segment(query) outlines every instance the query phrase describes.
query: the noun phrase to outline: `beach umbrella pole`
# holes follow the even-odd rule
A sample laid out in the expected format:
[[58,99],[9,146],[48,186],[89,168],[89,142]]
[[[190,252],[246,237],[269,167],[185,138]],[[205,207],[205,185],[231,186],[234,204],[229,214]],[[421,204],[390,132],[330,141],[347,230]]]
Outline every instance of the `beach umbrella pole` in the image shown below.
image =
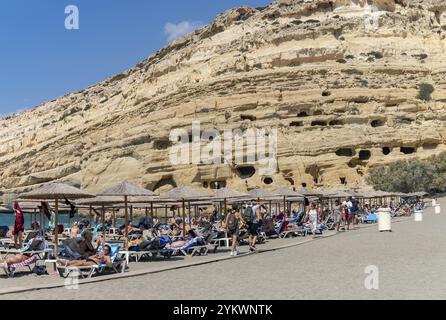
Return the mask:
[[104,241],[105,239],[106,235],[105,231],[106,233],[105,226],[105,208],[103,204],[102,206],[102,231]]
[[58,254],[58,198],[56,198],[55,201],[55,231],[54,229],[55,235],[55,248],[54,255],[57,260]]
[[185,201],[186,200],[182,199],[182,205],[183,209],[182,216],[183,234],[183,238],[185,235]]
[[125,212],[125,242],[126,250],[128,250],[128,197],[126,196],[124,196]]

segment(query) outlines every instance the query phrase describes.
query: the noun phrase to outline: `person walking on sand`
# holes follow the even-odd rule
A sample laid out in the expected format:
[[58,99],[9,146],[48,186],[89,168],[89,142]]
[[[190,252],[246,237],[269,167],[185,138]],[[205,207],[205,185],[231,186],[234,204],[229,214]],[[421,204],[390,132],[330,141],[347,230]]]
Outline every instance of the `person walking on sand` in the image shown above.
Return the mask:
[[245,223],[239,212],[235,210],[230,210],[227,215],[225,223],[226,228],[225,230],[227,234],[227,237],[231,238],[232,242],[231,252],[230,255],[233,256],[237,256],[238,254],[237,248],[238,242],[239,233],[240,225],[240,221],[243,225]]
[[313,236],[315,236],[318,225],[319,216],[318,211],[314,202],[313,201],[310,205],[310,207],[307,212],[307,216],[306,220],[308,220],[309,221],[311,225],[312,231]]
[[256,252],[257,250],[256,245],[258,233],[259,225],[261,221],[262,217],[261,218],[260,206],[256,202],[252,201],[250,205],[246,206],[243,213],[243,219],[248,226],[249,242],[249,248],[250,252]]
[[18,201],[14,202],[14,209],[15,215],[14,232],[13,231],[14,238],[14,245],[16,249],[18,249],[22,247],[24,227],[24,216],[21,208],[20,207]]

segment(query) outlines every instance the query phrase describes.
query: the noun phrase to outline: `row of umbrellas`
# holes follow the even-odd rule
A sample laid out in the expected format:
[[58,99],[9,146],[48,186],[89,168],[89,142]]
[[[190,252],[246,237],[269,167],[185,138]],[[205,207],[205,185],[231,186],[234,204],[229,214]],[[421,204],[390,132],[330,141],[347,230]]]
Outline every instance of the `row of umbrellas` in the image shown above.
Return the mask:
[[[129,199],[131,202],[150,203],[153,210],[153,203],[161,202],[166,203],[176,203],[181,202],[182,206],[183,222],[185,217],[186,203],[193,201],[219,200],[224,202],[225,209],[228,200],[233,199],[245,200],[254,199],[277,199],[277,197],[283,197],[284,205],[287,199],[291,201],[301,201],[306,197],[340,197],[359,196],[359,194],[345,191],[315,191],[304,189],[298,191],[294,191],[287,188],[282,188],[272,191],[261,189],[255,189],[251,190],[247,193],[240,192],[227,188],[216,190],[212,196],[208,194],[186,186],[175,188],[165,193],[158,195],[151,191],[128,182],[124,181],[95,195],[89,193],[63,183],[57,182],[44,185],[30,192],[21,195],[21,199],[48,200],[54,200],[55,208],[55,225],[58,226],[59,201],[63,199],[77,200],[82,199],[77,204],[102,206],[121,203],[124,203],[125,213],[125,233],[126,239],[128,234],[128,213]],[[55,252],[57,255],[58,232],[55,232]],[[382,194],[377,196],[388,196],[381,193]],[[185,226],[183,223],[183,233]]]

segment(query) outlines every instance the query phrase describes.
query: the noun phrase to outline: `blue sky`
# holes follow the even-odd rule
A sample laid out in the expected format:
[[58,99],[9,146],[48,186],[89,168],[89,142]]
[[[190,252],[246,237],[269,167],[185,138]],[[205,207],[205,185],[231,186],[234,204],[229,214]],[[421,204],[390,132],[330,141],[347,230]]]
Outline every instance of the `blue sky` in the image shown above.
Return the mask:
[[[186,30],[211,22],[216,15],[228,9],[244,5],[255,7],[267,5],[272,0],[126,0],[0,0],[0,114],[7,114],[32,107],[70,92],[77,91],[96,83],[111,75],[121,72],[133,66],[168,43],[168,41]],[[79,9],[79,30],[65,30],[65,8],[69,5],[76,5]]]

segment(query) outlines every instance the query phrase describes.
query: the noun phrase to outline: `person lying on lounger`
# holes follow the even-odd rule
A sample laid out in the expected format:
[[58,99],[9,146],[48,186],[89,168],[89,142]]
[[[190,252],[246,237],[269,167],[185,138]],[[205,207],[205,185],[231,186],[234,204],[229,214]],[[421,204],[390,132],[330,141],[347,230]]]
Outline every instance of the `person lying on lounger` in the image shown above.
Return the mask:
[[0,265],[4,265],[9,266],[15,264],[17,264],[23,262],[32,257],[32,251],[38,251],[42,249],[42,245],[44,245],[43,239],[41,238],[35,238],[31,240],[30,240],[28,244],[26,245],[20,250],[21,252],[11,257],[9,257],[5,259],[0,259]]
[[110,267],[113,265],[111,259],[110,255],[111,253],[111,247],[108,245],[104,245],[103,250],[103,252],[97,252],[95,255],[91,256],[85,260],[58,260],[57,262],[63,266],[67,267],[68,266],[77,267],[92,266],[96,265],[105,264]]
[[11,265],[20,263],[25,261],[30,258],[31,258],[31,255],[24,253],[19,253],[21,254],[17,254],[11,257],[9,257],[3,260],[0,259],[0,265],[2,265],[6,264],[6,266],[10,266]]
[[202,238],[197,232],[193,230],[189,230],[187,233],[187,235],[188,235],[186,239],[173,242],[170,244],[166,245],[166,248],[171,248],[173,249],[182,247],[192,243],[196,243],[199,238]]

